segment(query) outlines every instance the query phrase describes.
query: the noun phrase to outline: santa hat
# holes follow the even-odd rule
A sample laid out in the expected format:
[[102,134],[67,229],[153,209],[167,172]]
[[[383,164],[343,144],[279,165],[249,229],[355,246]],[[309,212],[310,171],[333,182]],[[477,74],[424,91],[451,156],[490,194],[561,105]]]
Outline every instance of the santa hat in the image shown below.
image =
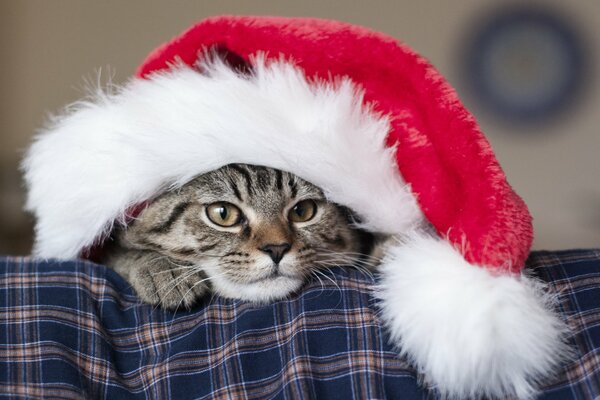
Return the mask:
[[[540,283],[521,274],[532,240],[531,218],[523,201],[512,191],[488,143],[471,114],[462,105],[453,89],[428,62],[394,38],[360,27],[333,21],[297,18],[227,17],[208,18],[152,52],[129,83],[113,94],[100,93],[93,99],[78,103],[38,136],[23,162],[29,191],[27,207],[37,216],[35,256],[73,258],[100,242],[110,233],[115,222],[126,223],[128,210],[170,189],[179,187],[198,175],[233,162],[262,165],[289,171],[321,187],[330,200],[354,209],[366,229],[395,234],[399,240],[390,247],[380,269],[380,284],[376,291],[383,321],[397,347],[417,368],[426,383],[446,396],[531,397],[538,383],[555,369],[566,353],[564,323],[552,312],[552,301]],[[428,234],[417,228],[427,221],[436,233]],[[222,58],[209,57],[217,51]]]

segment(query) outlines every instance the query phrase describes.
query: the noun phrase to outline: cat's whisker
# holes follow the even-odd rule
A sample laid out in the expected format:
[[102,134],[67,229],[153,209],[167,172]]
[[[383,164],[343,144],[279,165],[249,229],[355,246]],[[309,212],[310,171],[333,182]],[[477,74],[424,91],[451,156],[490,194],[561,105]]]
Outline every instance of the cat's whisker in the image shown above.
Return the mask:
[[372,279],[374,276],[372,270],[370,270],[368,266],[356,265],[352,265],[350,266],[358,270],[371,277]]
[[329,255],[351,256],[354,256],[367,259],[376,261],[380,264],[384,259],[384,258],[376,256],[358,252],[338,252],[334,251],[324,248],[319,248],[319,252],[322,253]]
[[345,264],[348,266],[353,268],[358,269],[372,276],[372,275],[374,271],[374,267],[373,265],[369,263],[365,263],[355,262],[356,263],[351,263]]
[[[167,292],[162,295],[163,298],[173,291],[182,282],[197,272],[202,272],[201,268],[197,268],[192,271],[189,271],[183,274],[178,277],[173,281],[166,284],[157,289],[155,293],[160,298],[159,293],[163,290],[171,286],[172,286]],[[202,282],[212,279],[225,274],[224,272],[219,274],[215,274],[214,276],[203,279]],[[182,296],[182,300],[183,299],[187,293]],[[155,310],[156,309],[160,303],[155,306]],[[164,272],[170,272],[169,270]],[[178,305],[177,309],[180,306]]]
[[365,253],[360,252],[346,251],[336,251],[329,249],[321,247],[317,247],[318,251],[322,253],[334,254],[349,255],[357,256],[362,257],[366,256],[370,257],[379,261],[383,261],[383,258],[365,254]]
[[312,262],[317,265],[321,265],[335,267],[339,267],[343,265],[345,265],[345,263],[339,263],[338,261],[334,260],[320,260]]
[[175,266],[178,267],[192,266],[194,264],[180,264],[176,263],[173,259],[169,258],[167,258],[167,260],[170,264]]
[[183,266],[175,268],[172,268],[161,271],[156,272],[149,274],[152,276],[161,275],[159,274],[169,273],[173,271],[176,271],[188,269],[193,269],[198,268],[197,266],[193,265],[189,266]]
[[221,274],[216,274],[213,276],[207,277],[202,279],[194,284],[184,295],[184,297],[195,287],[199,284],[212,280],[221,276],[226,275],[226,273],[219,273]]
[[185,280],[191,276],[196,273],[202,270],[198,269],[192,269],[194,270],[188,271],[177,277],[172,281],[162,286],[156,290],[156,295],[160,298],[160,294],[166,289],[170,287],[166,292],[167,293],[162,294],[162,298],[165,298]]
[[355,261],[360,261],[360,259],[354,256],[346,256],[341,254],[337,255],[333,254],[324,254],[318,259],[332,259],[348,261],[352,261],[357,260]]
[[352,265],[349,267],[353,268],[367,276],[371,279],[375,279],[375,278],[372,272],[365,268],[360,266],[354,265]]
[[336,281],[329,276],[323,272],[318,270],[314,270],[314,272],[322,276],[330,281],[335,285],[338,290],[341,290],[339,286]]
[[310,275],[315,277],[319,282],[321,287],[321,290],[324,290],[324,284],[320,277],[314,272],[316,271],[312,271],[311,270]]
[[361,266],[373,268],[374,266],[373,264],[368,261],[361,259],[353,257],[345,257],[342,255],[335,256],[331,255],[327,258],[320,258],[327,261],[332,260],[338,261],[352,265],[361,265]]
[[318,247],[314,247],[320,252],[324,252],[336,254],[347,254],[360,255],[364,255],[363,253],[350,251],[338,251],[334,250],[324,247],[316,246]]
[[[168,282],[164,284],[159,287],[156,287],[156,289],[154,293],[159,299],[159,301],[162,301],[162,298],[166,297],[174,288],[176,288],[179,283],[181,283],[182,279],[184,279],[183,275],[180,276],[175,278],[171,281]],[[162,293],[166,290],[167,290],[166,293]],[[167,271],[170,272],[172,271]]]
[[373,274],[368,268],[371,266],[369,265],[366,266],[358,264],[347,263],[346,260],[332,259],[327,260],[321,260],[315,261],[315,264],[324,266],[330,269],[336,267],[348,267],[353,268],[359,271],[368,276],[372,279],[375,279]]
[[329,257],[331,258],[320,258],[314,261],[329,262],[334,262],[339,264],[339,266],[352,265],[363,265],[357,260],[350,258],[341,258],[337,257],[335,258]]
[[160,260],[168,259],[168,256],[162,255],[158,255],[157,257],[149,258],[147,262],[151,264],[156,262]]
[[[230,256],[227,254],[229,253],[217,254],[204,252],[200,251],[196,251],[195,254],[199,256],[213,257],[218,258],[222,258]],[[239,254],[234,254],[237,255],[239,257],[248,257],[246,256],[242,256],[238,253]]]
[[156,257],[148,259],[147,263],[153,263],[160,260],[165,260],[169,263],[176,266],[184,266],[176,263],[175,263],[173,259],[166,255],[159,255]]
[[171,325],[169,326],[169,330],[170,329],[175,319],[175,315],[179,309],[189,292],[190,293],[197,286],[218,276],[223,275],[225,274],[223,273],[219,274],[212,277],[207,277],[202,279],[195,283],[185,292],[180,301],[175,309]]
[[320,257],[315,260],[324,261],[333,261],[338,262],[342,264],[355,265],[359,265],[367,267],[373,267],[373,264],[369,263],[369,262],[352,257],[329,256],[324,256],[326,257]]
[[222,258],[225,256],[223,255],[215,254],[211,254],[198,251],[194,253],[195,254],[202,257]]

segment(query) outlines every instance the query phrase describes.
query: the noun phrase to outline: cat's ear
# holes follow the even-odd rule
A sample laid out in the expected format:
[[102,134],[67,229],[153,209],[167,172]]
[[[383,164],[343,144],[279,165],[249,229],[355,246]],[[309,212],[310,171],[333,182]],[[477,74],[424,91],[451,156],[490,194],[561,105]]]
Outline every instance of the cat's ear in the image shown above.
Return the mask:
[[225,44],[215,44],[199,55],[199,58],[194,65],[195,69],[204,74],[205,66],[219,62],[225,64],[238,74],[244,76],[251,76],[254,72],[254,68],[250,62],[237,53],[231,50]]

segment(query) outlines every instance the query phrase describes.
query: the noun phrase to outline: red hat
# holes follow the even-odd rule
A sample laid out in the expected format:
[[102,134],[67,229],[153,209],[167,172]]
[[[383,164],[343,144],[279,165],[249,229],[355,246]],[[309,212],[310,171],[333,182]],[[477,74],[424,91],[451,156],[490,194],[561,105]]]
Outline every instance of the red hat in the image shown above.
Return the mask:
[[[320,186],[331,200],[352,208],[361,218],[366,229],[394,234],[397,238],[380,267],[382,281],[376,291],[384,321],[400,351],[408,356],[429,383],[443,394],[453,396],[532,396],[537,382],[555,368],[565,353],[563,338],[565,330],[541,284],[521,274],[532,240],[531,216],[522,200],[514,193],[473,116],[463,107],[454,90],[428,62],[394,38],[353,25],[318,19],[227,16],[206,19],[152,52],[129,83],[116,94],[99,94],[95,100],[80,103],[40,134],[24,161],[29,192],[28,207],[37,216],[35,253],[42,257],[74,258],[110,234],[114,222],[126,223],[127,211],[167,190],[184,184],[195,176],[233,162],[264,165],[292,172]],[[218,59],[208,56],[216,52],[223,56]],[[426,223],[436,232],[427,233]]]

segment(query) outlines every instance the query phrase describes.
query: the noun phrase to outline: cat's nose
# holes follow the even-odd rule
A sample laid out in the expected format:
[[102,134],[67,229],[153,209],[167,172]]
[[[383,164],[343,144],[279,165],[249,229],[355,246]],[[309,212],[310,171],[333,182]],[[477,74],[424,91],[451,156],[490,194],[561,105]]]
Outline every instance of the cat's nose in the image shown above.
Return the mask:
[[280,244],[269,244],[264,246],[259,249],[263,252],[268,254],[275,264],[278,264],[285,254],[291,248],[290,244],[286,243]]

